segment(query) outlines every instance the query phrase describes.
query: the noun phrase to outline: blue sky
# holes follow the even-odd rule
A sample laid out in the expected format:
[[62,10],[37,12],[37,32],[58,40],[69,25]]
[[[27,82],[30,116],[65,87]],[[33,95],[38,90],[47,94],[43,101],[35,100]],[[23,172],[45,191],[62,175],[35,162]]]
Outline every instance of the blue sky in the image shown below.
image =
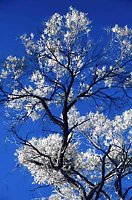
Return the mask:
[[[116,23],[123,26],[127,24],[132,27],[132,0],[61,0],[22,0],[24,1],[16,0],[0,0],[0,59],[2,60],[10,54],[21,55],[22,53],[22,47],[20,43],[19,36],[25,33],[35,32],[38,33],[41,28],[42,22],[50,17],[54,12],[58,12],[62,14],[66,13],[70,5],[82,11],[87,12],[89,17],[93,22],[92,26],[96,26],[96,32],[98,36],[99,30],[104,27],[112,26]],[[1,162],[0,167],[0,200],[31,200],[34,196],[39,194],[29,191],[32,187],[32,179],[28,173],[23,170],[15,169],[16,164],[14,154],[15,150],[15,146],[7,142],[5,144],[5,139],[7,135],[7,131],[5,127],[5,123],[7,125],[6,119],[2,117],[3,113],[2,112],[0,119],[2,123],[0,126],[0,158]],[[46,187],[45,191],[48,189]]]

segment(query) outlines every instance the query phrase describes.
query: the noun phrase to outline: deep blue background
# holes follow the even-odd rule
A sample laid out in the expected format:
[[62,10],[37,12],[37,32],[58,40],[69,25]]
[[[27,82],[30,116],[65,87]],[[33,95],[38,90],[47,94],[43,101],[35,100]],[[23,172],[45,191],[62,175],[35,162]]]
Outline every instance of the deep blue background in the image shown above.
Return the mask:
[[[116,23],[123,26],[127,24],[132,28],[132,0],[21,0],[0,0],[0,59],[1,61],[10,54],[21,55],[23,50],[18,37],[24,33],[36,32],[37,34],[41,29],[42,21],[49,18],[54,12],[58,12],[64,15],[67,11],[69,6],[71,5],[80,10],[88,13],[89,18],[93,21],[92,26],[97,26],[96,32],[97,36],[99,34],[99,30],[103,27],[114,26]],[[23,170],[16,169],[16,164],[14,155],[15,149],[15,145],[5,141],[7,134],[8,134],[6,128],[8,122],[2,117],[3,113],[1,110],[0,122],[1,120],[0,131],[0,194],[0,200],[31,200],[34,196],[38,196],[38,193],[29,191],[32,187],[31,183],[33,181],[29,174]],[[49,189],[45,189],[45,191]]]

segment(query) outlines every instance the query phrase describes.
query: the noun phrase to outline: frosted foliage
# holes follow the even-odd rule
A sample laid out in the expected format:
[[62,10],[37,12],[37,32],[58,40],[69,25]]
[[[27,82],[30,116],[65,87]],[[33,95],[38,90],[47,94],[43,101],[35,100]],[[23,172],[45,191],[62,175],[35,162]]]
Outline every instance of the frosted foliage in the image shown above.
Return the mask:
[[87,29],[87,25],[91,24],[90,23],[90,22],[87,18],[86,14],[83,13],[78,11],[77,10],[72,8],[73,7],[70,7],[70,11],[71,12],[67,13],[66,18],[66,26],[77,34],[79,30],[80,31],[82,31],[86,30],[84,31],[88,32],[91,30]]
[[[47,199],[48,198],[38,198],[36,199],[36,198],[32,200],[69,200],[69,199],[76,200],[81,200],[81,197],[78,196],[72,192],[71,188],[66,188],[66,185],[65,188],[61,188],[60,193],[59,193],[56,191],[54,191],[54,193]],[[55,192],[56,192],[57,192],[56,194]]]
[[127,24],[124,28],[120,27],[116,24],[115,27],[112,28],[112,30],[116,35],[117,39],[120,43],[121,47],[121,54],[122,58],[126,57],[128,54],[132,55],[132,29],[128,28]]
[[50,36],[54,36],[58,34],[61,30],[61,26],[63,25],[62,18],[63,17],[59,14],[57,13],[56,12],[46,24],[46,28],[44,32],[46,34],[50,37]]
[[[26,146],[19,148],[16,152],[16,154],[18,158],[19,163],[26,167],[27,167],[31,174],[34,178],[34,183],[41,184],[48,184],[53,185],[59,187],[61,192],[60,192],[56,194],[48,198],[51,199],[60,199],[64,197],[67,200],[71,198],[76,200],[77,199],[81,199],[80,196],[81,196],[81,192],[78,193],[75,187],[73,185],[73,187],[69,184],[65,182],[65,178],[61,172],[57,170],[53,169],[53,167],[51,163],[51,160],[54,165],[57,166],[59,157],[62,140],[62,137],[59,136],[59,134],[52,134],[45,138],[33,138],[24,145]],[[91,150],[84,153],[82,152],[79,153],[78,149],[78,143],[69,143],[69,145],[65,152],[63,168],[62,169],[70,175],[72,175],[72,170],[70,169],[74,168],[74,170],[82,171],[87,175],[91,175],[92,180],[94,177],[96,177],[97,163],[99,164],[100,162],[99,157],[96,153],[91,151]],[[49,156],[51,159],[50,161]]]
[[[95,90],[102,86],[110,88],[118,83],[120,78],[122,85],[117,85],[125,88],[125,89],[131,86],[132,80],[131,72],[127,74],[126,71],[126,66],[122,65],[115,65],[101,64],[94,66],[95,63],[89,58],[89,54],[91,55],[92,40],[90,38],[89,33],[91,29],[90,24],[91,23],[86,14],[71,7],[70,6],[68,14],[62,16],[56,12],[44,25],[44,29],[40,37],[36,37],[32,32],[29,37],[25,34],[20,37],[25,47],[27,53],[26,58],[22,57],[21,59],[14,56],[8,56],[1,69],[0,74],[0,83],[6,82],[6,92],[5,94],[9,100],[6,104],[7,108],[15,109],[19,114],[21,110],[24,116],[25,114],[34,121],[41,117],[41,111],[46,110],[42,104],[42,99],[45,99],[49,102],[46,104],[54,104],[54,106],[61,106],[64,100],[65,94],[64,87],[70,80],[71,73],[74,77],[74,81],[68,95],[68,104],[81,93],[87,93],[79,99],[83,99],[87,96],[93,96],[96,94]],[[119,62],[126,55],[131,53],[131,46],[132,30],[126,26],[122,28],[117,25],[110,30],[115,33],[113,40],[121,50],[121,56],[117,55],[115,62]],[[103,62],[108,63],[109,55],[106,55]],[[121,78],[126,72],[127,76],[121,80]],[[31,61],[31,66],[28,66],[29,61]],[[29,58],[28,62],[25,61],[27,57]],[[95,82],[91,83],[93,79]],[[74,124],[80,122],[74,122]]]
[[79,193],[78,195],[73,192],[75,192],[73,187],[73,190],[72,187],[67,187],[67,185],[63,185],[65,186],[60,189],[60,193],[59,194],[56,190],[56,193],[51,195],[49,198],[49,200],[63,200],[61,199],[70,200],[68,199],[77,200],[81,200],[81,196],[80,198]]
[[[62,136],[61,138],[58,134],[52,134],[54,135],[50,135],[46,138],[39,138],[41,139],[32,138],[29,142],[31,145],[26,145],[23,147],[17,150],[18,161],[26,167],[28,168],[34,178],[34,182],[40,184],[46,183],[49,184],[59,184],[59,181],[63,181],[64,178],[60,171],[57,171],[52,168],[49,157],[51,157],[51,159],[54,165],[57,166],[59,157],[62,140]],[[74,165],[76,164],[76,160],[78,159],[79,155],[77,152],[77,143],[73,144],[70,144],[67,149],[65,154],[64,163],[63,169],[70,172],[70,168]],[[33,145],[36,149],[32,148],[32,144]],[[39,165],[36,164],[38,161]],[[38,151],[36,151],[37,148]],[[41,154],[38,153],[41,152]]]
[[[112,197],[108,198],[104,191],[112,191],[115,187],[114,195],[118,195],[119,191],[115,186],[118,179],[118,173],[121,172],[121,176],[125,179],[129,173],[131,165],[132,121],[132,108],[118,115],[110,119],[101,111],[100,106],[105,110],[107,104],[112,105],[121,101],[131,98],[130,91],[132,83],[131,61],[132,49],[132,30],[126,26],[123,28],[117,25],[110,29],[108,39],[105,44],[98,39],[99,43],[91,39],[91,22],[86,14],[71,7],[66,15],[62,15],[55,13],[48,21],[43,24],[43,29],[39,37],[32,33],[29,36],[25,34],[20,37],[25,48],[26,56],[18,59],[16,56],[8,56],[0,70],[0,94],[1,102],[5,102],[5,106],[12,116],[13,121],[12,130],[24,144],[15,152],[19,163],[29,170],[34,180],[35,184],[42,185],[46,184],[52,186],[54,191],[48,200],[71,200],[93,199],[100,191],[99,198],[106,199],[115,199]],[[26,128],[29,118],[33,121],[38,120],[37,124],[41,124],[48,136],[39,138],[34,137],[27,141],[20,137],[19,123]],[[87,100],[87,105],[82,103]],[[89,197],[93,191],[93,197]],[[83,115],[80,108],[83,108]],[[44,122],[44,126],[40,122]]]
[[[112,66],[111,66],[108,68],[112,71],[111,72],[115,74],[117,76],[110,76],[106,78],[104,82],[106,86],[110,87],[109,88],[113,85],[117,83],[118,83],[118,79],[115,77],[118,77],[119,74],[119,76],[123,73],[125,73],[125,67],[123,66],[115,68]],[[104,69],[103,71],[100,72],[101,76],[102,77],[105,73]],[[125,85],[127,81],[125,81],[124,85]],[[128,81],[130,84],[130,79]]]
[[[43,32],[43,33],[38,41],[34,42],[34,36],[32,37],[28,37],[24,34],[21,38],[26,48],[28,54],[32,55],[35,51],[36,52],[38,56],[38,60],[40,67],[46,66],[45,67],[48,71],[52,69],[52,71],[56,73],[55,74],[57,79],[61,77],[68,72],[67,71],[67,70],[62,66],[68,64],[68,60],[66,55],[71,49],[72,48],[73,53],[77,54],[72,57],[71,63],[78,67],[80,67],[83,63],[83,58],[79,53],[83,50],[85,53],[85,49],[82,44],[77,44],[77,43],[80,39],[81,34],[87,34],[90,30],[89,26],[90,22],[86,15],[86,14],[83,13],[76,10],[71,7],[68,12],[67,15],[61,16],[60,14],[56,13],[50,18],[50,20],[45,23],[45,28]],[[76,46],[73,50],[73,45],[77,45]]]
[[[74,133],[80,132],[82,135],[82,133],[97,147],[104,150],[111,145],[112,145],[111,151],[110,154],[111,156],[116,158],[121,151],[122,147],[126,145],[126,149],[131,144],[132,132],[131,133],[132,123],[132,110],[125,111],[122,115],[117,115],[114,120],[112,120],[108,119],[105,115],[98,112],[96,113],[90,113],[85,116],[80,116],[80,114],[74,106],[69,113],[69,126],[70,128],[75,127],[74,131],[76,132]],[[127,137],[123,135],[127,132]]]
[[75,107],[76,106],[72,107],[68,113],[68,120],[69,128],[73,128],[72,127],[77,125],[77,126],[82,123],[83,123],[86,118],[85,116],[80,116],[80,112],[78,111],[77,110]]
[[[38,40],[35,40],[35,36],[32,32],[29,37],[25,34],[21,36],[21,40],[25,46],[27,55],[32,56],[36,55],[37,63],[38,68],[28,71],[26,76],[22,73],[29,68],[28,63],[25,62],[25,58],[20,59],[16,57],[11,56],[7,57],[0,74],[0,80],[10,80],[8,84],[8,96],[9,100],[6,104],[7,107],[13,109],[20,111],[20,110],[34,121],[40,118],[40,111],[44,109],[40,101],[40,97],[43,98],[48,98],[52,92],[56,86],[57,81],[62,82],[61,78],[64,79],[64,76],[68,74],[67,66],[69,61],[68,60],[67,53],[71,50],[71,46],[77,42],[72,40],[80,40],[80,34],[86,34],[90,31],[89,26],[90,22],[86,14],[82,13],[71,7],[66,15],[62,16],[60,14],[56,13],[52,16],[50,20],[45,23],[45,27],[42,34]],[[73,54],[75,51],[75,56],[72,56],[70,68],[74,68],[74,71],[76,71],[76,67],[80,69],[83,64],[83,57],[78,53],[83,51],[83,45],[78,44],[73,51]],[[50,102],[61,106],[64,94],[60,89],[54,98],[53,102],[51,100]],[[69,100],[71,95],[73,96],[72,91],[70,91]],[[53,73],[51,78],[49,72]]]
[[41,73],[38,70],[34,72],[33,73],[30,79],[29,79],[31,84],[33,84],[33,86],[29,85],[30,86],[25,86],[24,88],[20,90],[16,89],[13,90],[11,95],[8,96],[10,100],[7,104],[6,103],[7,107],[12,108],[16,110],[25,110],[28,117],[32,117],[31,118],[33,121],[38,119],[41,115],[40,116],[40,111],[43,110],[42,104],[41,103],[39,99],[39,97],[46,97],[52,90],[52,88],[44,83],[44,78]]
[[112,31],[118,35],[121,36],[126,36],[132,33],[132,29],[129,29],[127,25],[123,28],[119,27],[116,23],[115,27],[112,28]]
[[[131,157],[131,149],[129,148],[131,143],[132,133],[131,129],[132,123],[132,110],[125,111],[122,115],[118,115],[112,120],[108,119],[105,115],[98,113],[90,113],[85,117],[80,115],[79,111],[74,107],[71,111],[71,115],[69,111],[69,124],[71,127],[75,126],[75,120],[78,124],[75,133],[79,132],[83,133],[86,138],[94,144],[94,148],[89,146],[89,148],[85,151],[81,152],[79,146],[80,144],[76,142],[75,143],[69,142],[68,146],[65,153],[62,170],[75,179],[80,182],[80,176],[74,176],[73,169],[81,173],[87,177],[94,183],[101,177],[101,166],[102,168],[101,160],[103,156],[102,154],[96,152],[96,147],[99,149],[103,149],[103,151],[107,151],[111,144],[109,155],[106,159],[106,172],[110,173],[108,171],[114,169],[113,163],[111,159],[119,166],[128,162]],[[77,190],[75,186],[65,182],[65,178],[61,171],[61,170],[57,170],[53,167],[58,165],[62,142],[62,137],[58,134],[51,134],[46,138],[33,138],[26,143],[23,147],[19,148],[16,152],[18,159],[19,163],[26,167],[34,178],[34,182],[40,184],[48,184],[53,185],[60,190],[55,190],[53,194],[49,198],[49,200],[62,199],[68,200],[69,199],[81,200],[82,195],[81,190]],[[111,177],[107,182],[113,181],[115,177]],[[127,137],[123,135],[127,130]],[[129,165],[126,170],[130,171],[129,170]],[[89,185],[86,190],[89,191]],[[125,152],[127,152],[127,161],[126,156]],[[87,144],[87,140],[85,140],[86,145]]]
[[[99,143],[99,141],[101,141],[100,143],[103,147],[104,145],[108,146],[110,144],[118,144],[122,145],[123,142],[125,142],[123,136],[123,132],[124,132],[130,129],[132,124],[132,111],[131,109],[127,111],[126,111],[121,115],[117,115],[114,120],[111,120],[107,118],[104,114],[98,112],[94,113],[89,113],[88,115],[79,117],[80,116],[78,111],[74,118],[73,125],[76,123],[74,121],[78,122],[77,130],[84,133],[84,134],[92,139],[95,143]],[[79,123],[80,121],[80,125]],[[102,138],[102,142],[101,140]]]
[[66,18],[66,23],[67,31],[65,35],[65,40],[67,43],[67,45],[71,43],[69,42],[76,40],[76,36],[77,37],[79,32],[85,32],[85,34],[89,33],[90,29],[89,27],[88,29],[88,24],[89,26],[90,22],[87,18],[86,14],[83,13],[76,10],[71,7],[69,13],[67,13]]
[[[28,168],[34,178],[34,182],[40,184],[46,183],[51,184],[58,184],[59,186],[59,181],[63,182],[64,178],[64,177],[60,172],[53,169],[52,165],[51,165],[49,157],[50,157],[54,165],[57,166],[59,157],[62,140],[62,137],[59,136],[59,134],[52,134],[54,135],[50,135],[46,138],[42,138],[38,139],[37,138],[33,138],[29,141],[28,141],[26,145],[17,150],[16,154],[18,158],[19,163],[23,165]],[[94,170],[96,165],[98,161],[99,163],[99,157],[95,153],[90,151],[83,153],[84,152],[79,153],[77,149],[78,144],[76,143],[70,143],[65,153],[64,164],[62,169],[70,174],[72,172],[70,171],[73,166],[77,170],[85,170],[86,166],[88,170]],[[38,153],[41,152],[41,154]]]
[[14,57],[12,56],[8,56],[6,61],[5,62],[3,67],[1,71],[0,78],[0,80],[3,79],[9,78],[10,75],[10,78],[15,79],[15,80],[19,78],[19,77],[22,73],[22,70],[25,64],[25,58],[23,57],[20,59],[15,56]]

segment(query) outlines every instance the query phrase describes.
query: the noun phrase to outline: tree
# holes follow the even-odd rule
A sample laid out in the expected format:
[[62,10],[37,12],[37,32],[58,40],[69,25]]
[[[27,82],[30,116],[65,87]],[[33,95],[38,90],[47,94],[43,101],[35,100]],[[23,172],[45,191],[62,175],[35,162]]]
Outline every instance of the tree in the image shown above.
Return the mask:
[[[131,139],[132,111],[127,104],[122,114],[117,111],[111,116],[106,112],[108,107],[116,106],[120,107],[121,103],[131,102],[132,71],[131,73],[132,55],[131,51],[132,47],[132,30],[126,26],[122,28],[117,25],[107,32],[107,39],[95,43],[90,34],[91,28],[91,23],[86,14],[78,11],[70,7],[69,11],[66,15],[62,16],[56,12],[45,24],[43,32],[38,39],[32,32],[29,37],[25,34],[21,36],[22,41],[25,47],[26,55],[21,58],[10,56],[5,61],[1,70],[1,74],[0,97],[6,108],[6,114],[12,116],[12,122],[11,129],[21,143],[21,147],[17,149],[16,154],[19,163],[27,168],[34,178],[34,182],[40,185],[52,185],[54,189],[53,194],[48,198],[51,200],[67,199],[78,200],[85,199],[89,200],[106,199],[128,199],[132,188],[128,179],[131,178],[132,169],[131,146]],[[20,125],[28,126],[32,123],[37,123],[40,119],[44,125],[44,131],[45,135],[41,133],[39,138],[26,136],[20,132]]]

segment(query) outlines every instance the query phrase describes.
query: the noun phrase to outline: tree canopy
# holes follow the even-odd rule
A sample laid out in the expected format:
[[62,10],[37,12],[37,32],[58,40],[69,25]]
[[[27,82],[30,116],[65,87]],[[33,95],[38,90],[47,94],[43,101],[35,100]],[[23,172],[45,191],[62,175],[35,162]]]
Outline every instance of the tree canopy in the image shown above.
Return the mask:
[[[47,199],[52,200],[66,200],[70,199],[74,200],[121,199],[128,199],[132,188],[129,180],[132,172],[131,144],[132,140],[132,109],[130,109],[132,81],[132,74],[131,70],[132,60],[132,30],[126,26],[122,28],[117,25],[106,31],[106,38],[97,42],[91,38],[92,32],[91,22],[86,14],[70,7],[68,13],[62,16],[56,12],[44,25],[44,29],[40,36],[35,36],[32,32],[29,37],[25,34],[20,37],[25,48],[25,56],[21,58],[14,56],[8,56],[2,67],[0,74],[0,100],[5,103],[6,115],[12,117],[11,129],[20,143],[20,147],[16,151],[16,155],[20,164],[29,170],[34,179],[34,183],[41,185],[51,185],[54,189],[53,194]],[[20,125],[28,123],[37,123],[40,119],[48,127],[39,138],[35,137],[26,136],[20,133]],[[122,102],[125,105],[121,112],[116,111],[112,117],[105,111],[114,106],[119,109]]]

